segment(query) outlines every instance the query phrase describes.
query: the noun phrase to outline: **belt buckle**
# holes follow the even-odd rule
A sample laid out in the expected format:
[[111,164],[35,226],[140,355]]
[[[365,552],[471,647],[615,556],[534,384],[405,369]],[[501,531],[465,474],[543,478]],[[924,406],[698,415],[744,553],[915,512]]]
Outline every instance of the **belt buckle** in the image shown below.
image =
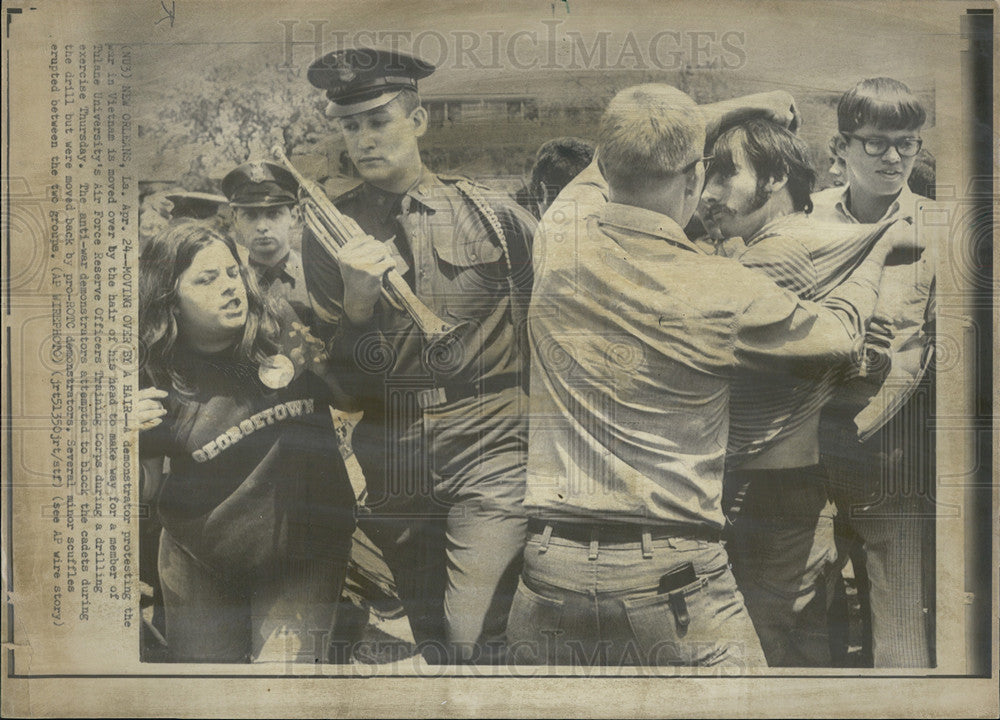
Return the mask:
[[421,409],[425,409],[442,404],[446,401],[446,394],[443,386],[419,391],[416,394],[416,400]]

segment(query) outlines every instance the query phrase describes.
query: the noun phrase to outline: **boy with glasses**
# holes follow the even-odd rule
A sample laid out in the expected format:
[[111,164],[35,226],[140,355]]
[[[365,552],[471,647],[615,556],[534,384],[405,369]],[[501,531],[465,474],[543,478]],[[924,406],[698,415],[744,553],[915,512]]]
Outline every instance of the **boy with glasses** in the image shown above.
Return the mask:
[[[879,304],[868,332],[867,371],[845,383],[825,412],[820,436],[845,540],[861,544],[862,553],[852,553],[856,573],[867,571],[870,593],[873,662],[876,667],[930,667],[933,663],[933,515],[934,445],[926,427],[933,412],[933,265],[931,252],[923,252],[908,263],[886,269],[881,280]],[[900,217],[917,218],[921,198],[910,190],[907,183],[922,145],[920,133],[926,119],[925,109],[905,84],[886,77],[863,80],[842,96],[838,106],[838,131],[835,150],[844,163],[845,186],[831,188],[814,195],[814,215],[819,222],[874,223]]]
[[920,131],[926,119],[926,112],[918,100],[903,83],[887,78],[876,78],[863,81],[843,96],[838,107],[838,137],[835,150],[845,165],[846,186],[827,190],[814,195],[816,218],[841,222],[874,223],[888,219],[895,214],[913,215],[919,198],[908,189],[907,181],[922,145]]

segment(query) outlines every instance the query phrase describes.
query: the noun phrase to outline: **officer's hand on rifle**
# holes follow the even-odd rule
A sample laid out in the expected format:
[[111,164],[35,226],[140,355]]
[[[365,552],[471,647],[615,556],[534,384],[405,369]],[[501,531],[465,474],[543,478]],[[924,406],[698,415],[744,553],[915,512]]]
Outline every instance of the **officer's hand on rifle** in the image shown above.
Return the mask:
[[366,235],[352,238],[339,249],[338,256],[345,287],[344,312],[352,324],[359,325],[369,322],[373,316],[375,306],[380,296],[383,276],[390,270],[396,267],[395,261],[390,254],[388,245]]

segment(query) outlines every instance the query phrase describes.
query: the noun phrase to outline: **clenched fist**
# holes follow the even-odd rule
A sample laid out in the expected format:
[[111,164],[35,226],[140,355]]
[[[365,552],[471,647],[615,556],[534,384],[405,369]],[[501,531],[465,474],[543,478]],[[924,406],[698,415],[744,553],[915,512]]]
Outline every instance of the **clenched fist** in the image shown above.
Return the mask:
[[347,317],[352,323],[358,325],[366,323],[373,317],[375,305],[379,298],[382,286],[382,279],[386,272],[396,267],[395,261],[391,256],[388,245],[367,235],[351,239],[339,250],[338,257],[345,286],[344,310]]

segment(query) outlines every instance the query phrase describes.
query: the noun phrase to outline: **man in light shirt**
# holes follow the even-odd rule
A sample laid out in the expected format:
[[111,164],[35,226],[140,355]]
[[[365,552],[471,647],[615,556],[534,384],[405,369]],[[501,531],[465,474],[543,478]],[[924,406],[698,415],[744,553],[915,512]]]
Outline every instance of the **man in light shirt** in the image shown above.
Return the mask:
[[[880,241],[856,272],[819,305],[805,301],[731,259],[704,254],[682,231],[697,207],[704,181],[705,119],[688,96],[669,85],[644,85],[623,90],[612,101],[602,120],[597,155],[611,201],[573,223],[544,225],[535,240],[535,282],[528,324],[532,358],[527,507],[530,519],[524,569],[508,622],[508,636],[515,661],[600,664],[764,665],[765,659],[722,548],[722,478],[729,427],[729,383],[734,372],[849,360],[859,354],[866,321],[874,309],[884,260],[895,240]],[[600,187],[585,181],[570,191],[593,197]],[[573,212],[557,201],[549,213]]]

